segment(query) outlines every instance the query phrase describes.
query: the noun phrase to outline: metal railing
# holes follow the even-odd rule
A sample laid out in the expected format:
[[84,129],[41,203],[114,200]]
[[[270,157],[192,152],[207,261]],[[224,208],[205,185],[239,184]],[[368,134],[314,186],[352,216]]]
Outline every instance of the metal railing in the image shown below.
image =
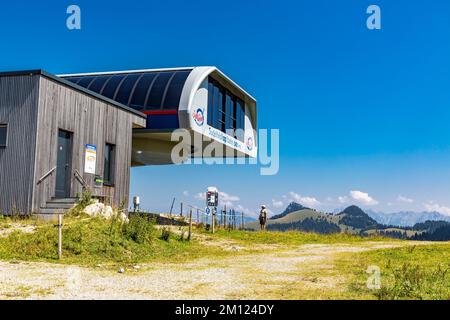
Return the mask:
[[75,178],[82,184],[83,188],[84,189],[88,189],[88,185],[84,178],[83,177],[79,172],[78,170],[75,170],[74,173]]
[[41,177],[37,182],[37,184],[39,184],[52,174],[57,168],[57,166],[54,167]]

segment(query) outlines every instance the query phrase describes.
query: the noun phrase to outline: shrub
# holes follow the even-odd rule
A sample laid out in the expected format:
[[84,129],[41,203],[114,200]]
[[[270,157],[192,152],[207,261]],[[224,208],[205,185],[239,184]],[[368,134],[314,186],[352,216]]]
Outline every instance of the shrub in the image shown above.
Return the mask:
[[148,221],[147,217],[140,215],[132,215],[129,220],[129,223],[123,224],[122,230],[124,235],[127,239],[132,240],[140,244],[150,242],[153,234],[155,230],[154,225],[154,221]]
[[73,208],[69,210],[68,214],[71,216],[75,216],[76,217],[82,215],[83,210],[88,206],[94,202],[92,198],[92,193],[89,191],[84,191],[80,194],[79,192],[77,195],[77,200],[76,204]]
[[160,238],[165,241],[169,241],[171,233],[170,232],[168,228],[164,227],[162,230],[161,236]]

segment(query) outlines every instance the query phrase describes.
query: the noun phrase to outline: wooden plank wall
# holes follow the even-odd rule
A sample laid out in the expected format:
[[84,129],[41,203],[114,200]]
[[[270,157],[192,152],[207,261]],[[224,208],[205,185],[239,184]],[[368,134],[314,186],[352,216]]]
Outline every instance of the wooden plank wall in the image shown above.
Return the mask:
[[[34,178],[35,189],[33,203],[33,209],[36,213],[50,199],[54,197],[56,172],[37,186],[37,181],[47,172],[57,165],[57,156],[58,129],[66,130],[73,133],[72,147],[71,190],[71,196],[74,197],[82,191],[82,186],[74,176],[75,170],[82,174],[85,180],[97,196],[107,195],[111,197],[111,204],[118,207],[122,201],[127,201],[129,190],[132,143],[132,131],[133,125],[145,127],[145,119],[64,85],[46,77],[42,76],[40,81],[39,107],[37,137],[36,166]],[[94,188],[94,175],[84,173],[84,153],[86,144],[91,144],[97,147],[96,173],[103,176],[104,154],[105,143],[115,144],[115,158],[114,187],[108,187]]]
[[8,139],[6,148],[0,147],[0,213],[7,214],[22,214],[30,212],[32,205],[32,196],[33,182],[37,116],[37,100],[39,89],[39,76],[26,75],[28,76],[0,76],[0,123],[4,123],[8,124]]

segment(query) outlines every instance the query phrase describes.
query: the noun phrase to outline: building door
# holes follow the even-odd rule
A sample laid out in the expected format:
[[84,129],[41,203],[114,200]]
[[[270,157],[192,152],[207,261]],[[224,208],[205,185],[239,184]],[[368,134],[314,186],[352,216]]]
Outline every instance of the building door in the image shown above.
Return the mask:
[[72,134],[66,131],[60,130],[58,132],[58,143],[57,158],[56,179],[55,198],[65,198],[70,197],[71,171],[72,145],[71,147]]

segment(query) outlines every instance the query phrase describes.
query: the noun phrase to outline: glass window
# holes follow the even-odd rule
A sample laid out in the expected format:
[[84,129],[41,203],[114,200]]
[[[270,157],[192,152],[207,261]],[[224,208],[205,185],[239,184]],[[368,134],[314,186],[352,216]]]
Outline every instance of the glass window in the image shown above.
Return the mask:
[[134,108],[135,109],[140,110],[144,109],[144,106],[148,91],[157,74],[155,73],[147,73],[141,78],[137,84],[131,100],[130,107]]
[[[236,130],[233,136],[241,141],[244,141],[243,132],[245,125],[245,104],[242,100],[238,98],[232,93],[225,89],[214,80],[210,78],[208,85],[208,125],[227,133],[228,130]],[[242,129],[242,132],[237,132],[237,129]]]
[[241,141],[244,141],[244,136],[243,131],[245,128],[245,110],[244,103],[241,99],[236,99],[236,129],[242,129],[237,131],[237,133],[236,138]]
[[0,124],[0,147],[6,147],[7,145],[7,125],[5,124]]
[[234,129],[235,129],[234,108],[234,98],[227,92],[226,96],[226,100],[225,109],[226,107],[225,116],[225,130]]
[[207,121],[208,125],[213,126],[214,126],[214,111],[215,109],[213,108],[214,94],[214,86],[211,81],[208,84],[208,102]]
[[185,82],[187,78],[191,71],[180,71],[175,73],[168,87],[166,95],[163,104],[163,109],[178,109],[179,105],[180,99]]
[[114,152],[115,150],[115,146],[107,143],[105,146],[104,157],[104,171],[103,178],[104,184],[109,185],[113,185],[114,183],[114,168],[115,156]]
[[123,104],[128,105],[128,103],[130,96],[131,91],[133,88],[136,82],[139,78],[142,75],[138,74],[130,74],[132,75],[128,75],[122,83],[115,98],[116,101]]
[[113,99],[117,88],[120,83],[125,76],[123,75],[115,75],[107,82],[101,93],[102,95],[107,97],[111,99]]
[[214,92],[214,110],[215,116],[214,127],[220,130],[224,131],[224,124],[225,118],[223,104],[223,93],[222,89],[218,86],[215,85]]
[[160,73],[159,73],[151,89],[148,99],[146,107],[147,110],[156,109],[161,109],[161,107],[163,96],[165,92],[166,87],[169,81],[173,75],[173,72],[162,72]]

